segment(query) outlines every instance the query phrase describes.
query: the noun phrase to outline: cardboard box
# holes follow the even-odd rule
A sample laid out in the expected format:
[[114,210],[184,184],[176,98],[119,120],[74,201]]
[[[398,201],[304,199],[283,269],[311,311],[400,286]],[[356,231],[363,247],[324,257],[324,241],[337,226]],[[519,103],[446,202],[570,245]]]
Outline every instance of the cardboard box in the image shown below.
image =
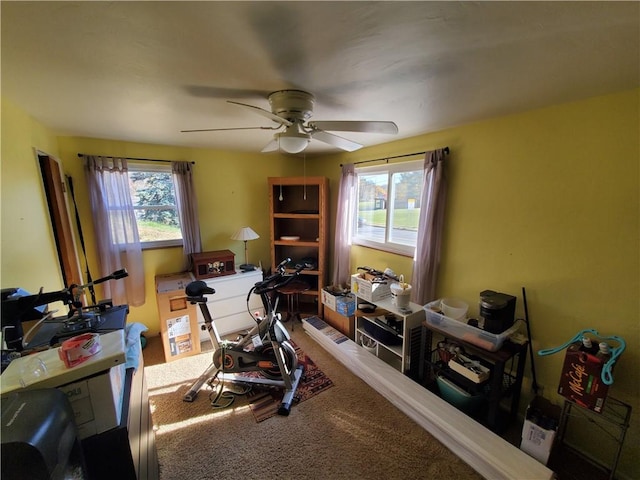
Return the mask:
[[580,345],[574,344],[566,348],[565,358],[558,388],[558,393],[564,397],[580,406],[598,413],[602,413],[608,392],[608,385],[604,384],[601,378],[603,363],[599,358],[580,350]]
[[332,287],[324,287],[321,292],[323,305],[345,317],[353,316],[355,312],[355,296],[349,293],[345,295],[333,293],[330,289]]
[[337,330],[345,335],[347,335],[350,339],[354,340],[354,326],[355,318],[353,315],[349,316],[345,316],[335,311],[325,307],[323,316],[325,322]]
[[160,323],[160,331],[163,343],[165,361],[169,362],[184,357],[201,353],[200,336],[196,307],[187,300],[185,289],[190,282],[194,280],[190,272],[183,272],[177,274],[156,276],[156,292]]
[[322,304],[335,311],[336,309],[336,298],[342,295],[332,291],[333,286],[329,286],[323,288],[321,292],[321,298]]
[[546,465],[552,450],[558,427],[561,411],[560,407],[552,404],[545,398],[536,396],[528,406],[522,432],[521,444],[520,449],[540,462]]
[[125,364],[120,364],[101,374],[59,387],[57,388],[65,393],[71,404],[75,417],[79,438],[81,439],[98,434],[116,427],[120,424],[122,411],[125,377]]
[[389,283],[372,283],[372,281],[361,274],[355,274],[351,276],[351,292],[360,298],[373,303],[387,298],[391,296],[390,287]]
[[335,311],[341,315],[347,317],[353,316],[355,312],[355,297],[350,294],[349,296],[339,297],[336,300],[336,307]]

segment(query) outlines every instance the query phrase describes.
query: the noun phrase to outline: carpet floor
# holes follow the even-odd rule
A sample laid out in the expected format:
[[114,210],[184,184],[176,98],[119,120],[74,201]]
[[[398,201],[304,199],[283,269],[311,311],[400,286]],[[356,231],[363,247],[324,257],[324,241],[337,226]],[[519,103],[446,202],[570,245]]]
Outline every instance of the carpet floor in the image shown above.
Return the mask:
[[[293,406],[307,400],[333,386],[331,379],[320,369],[310,357],[303,352],[301,348],[296,345],[292,341],[298,360],[298,364],[304,366],[304,372],[300,381],[294,397]],[[265,388],[255,385],[247,395],[251,410],[257,422],[263,421],[276,415],[283,398],[283,390],[274,388]]]
[[160,337],[150,338],[144,353],[145,366],[160,466],[160,480],[189,479],[359,479],[480,479],[478,474],[428,433],[335,359],[302,330],[297,328],[292,334],[294,342],[332,382],[332,386],[300,403],[295,403],[289,416],[275,416],[257,423],[246,396],[238,397],[230,407],[223,409],[212,409],[207,391],[203,389],[193,403],[183,402],[182,397],[211,361],[211,351],[165,364]]

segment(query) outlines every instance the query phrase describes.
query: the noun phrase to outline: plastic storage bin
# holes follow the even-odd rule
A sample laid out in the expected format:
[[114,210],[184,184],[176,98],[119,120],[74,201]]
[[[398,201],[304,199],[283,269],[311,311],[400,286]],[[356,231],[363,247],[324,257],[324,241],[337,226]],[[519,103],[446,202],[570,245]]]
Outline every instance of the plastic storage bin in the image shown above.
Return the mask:
[[427,323],[451,336],[477,346],[483,349],[494,352],[500,349],[507,338],[518,330],[520,321],[515,322],[509,329],[499,334],[494,334],[467,324],[462,321],[450,318],[440,313],[440,300],[436,300],[424,306],[425,314]]
[[481,406],[484,398],[481,394],[471,394],[455,383],[451,380],[441,375],[437,375],[437,382],[441,397],[449,403],[453,405],[460,410],[470,415],[476,413]]

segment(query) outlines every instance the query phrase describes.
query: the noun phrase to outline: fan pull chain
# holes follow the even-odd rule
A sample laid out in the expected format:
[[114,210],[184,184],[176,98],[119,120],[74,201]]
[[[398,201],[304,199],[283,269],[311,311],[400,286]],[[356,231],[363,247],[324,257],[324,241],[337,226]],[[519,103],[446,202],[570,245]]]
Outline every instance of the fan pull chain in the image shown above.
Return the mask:
[[303,200],[307,200],[306,187],[306,150],[303,154],[303,180],[304,178],[303,185]]

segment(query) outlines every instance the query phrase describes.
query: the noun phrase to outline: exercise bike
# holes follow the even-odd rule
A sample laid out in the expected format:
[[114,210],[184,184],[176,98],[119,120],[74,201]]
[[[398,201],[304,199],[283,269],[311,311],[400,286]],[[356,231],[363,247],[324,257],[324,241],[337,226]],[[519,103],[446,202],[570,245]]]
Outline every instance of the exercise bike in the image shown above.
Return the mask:
[[[279,415],[288,415],[305,366],[298,364],[296,352],[290,341],[290,335],[281,321],[281,315],[277,313],[278,297],[274,292],[291,282],[307,266],[298,264],[292,274],[285,274],[285,267],[291,260],[287,258],[277,266],[274,273],[253,286],[247,295],[247,304],[252,294],[260,295],[265,311],[264,317],[255,316],[256,324],[251,330],[234,341],[222,340],[219,335],[207,306],[205,295],[215,294],[215,290],[202,281],[195,281],[188,284],[185,290],[189,302],[199,305],[214,347],[213,362],[192,385],[182,399],[187,402],[194,401],[199,391],[205,383],[212,385],[215,380],[246,384],[258,384],[284,388],[284,396],[278,410]],[[242,375],[244,372],[261,372],[261,377]],[[271,299],[275,296],[275,302]]]

